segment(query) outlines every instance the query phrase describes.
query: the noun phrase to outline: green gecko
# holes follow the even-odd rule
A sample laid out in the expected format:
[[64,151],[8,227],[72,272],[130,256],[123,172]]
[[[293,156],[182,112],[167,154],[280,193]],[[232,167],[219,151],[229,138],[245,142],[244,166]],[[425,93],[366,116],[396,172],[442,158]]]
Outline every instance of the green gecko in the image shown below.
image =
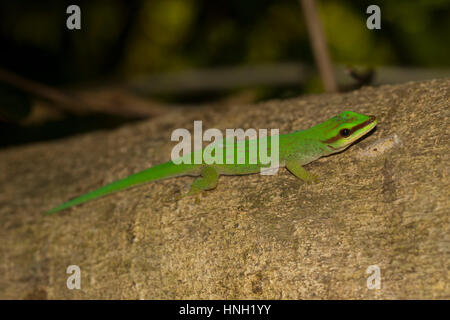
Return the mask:
[[[376,116],[368,116],[349,111],[345,111],[330,119],[309,129],[296,131],[292,133],[279,135],[279,158],[278,167],[285,167],[295,176],[308,183],[317,181],[318,177],[314,174],[307,171],[303,166],[321,157],[342,151],[348,147],[354,142],[372,130],[377,125]],[[95,190],[68,201],[50,210],[45,214],[52,214],[65,209],[142,183],[180,176],[199,176],[192,184],[190,190],[186,195],[194,195],[200,192],[216,188],[220,175],[240,175],[257,173],[268,165],[261,163],[259,158],[254,162],[249,161],[249,145],[257,143],[262,139],[267,139],[267,148],[269,152],[271,145],[271,136],[263,138],[243,141],[233,144],[234,152],[234,161],[241,157],[241,162],[235,161],[233,165],[225,162],[221,164],[216,163],[206,164],[203,159],[201,164],[186,163],[176,164],[172,161],[157,165],[106,185]],[[195,151],[186,156],[194,159]],[[224,157],[226,148],[222,145]]]

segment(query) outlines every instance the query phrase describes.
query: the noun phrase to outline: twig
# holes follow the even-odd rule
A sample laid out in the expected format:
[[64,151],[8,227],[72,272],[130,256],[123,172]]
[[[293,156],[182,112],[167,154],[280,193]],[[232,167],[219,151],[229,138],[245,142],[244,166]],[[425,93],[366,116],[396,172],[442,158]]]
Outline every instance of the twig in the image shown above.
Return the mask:
[[320,75],[326,91],[329,92],[335,92],[338,90],[336,81],[328,51],[325,37],[321,22],[320,21],[316,4],[314,0],[300,0],[306,20],[307,27],[316,62],[318,66]]
[[65,111],[73,112],[78,113],[83,110],[78,101],[74,101],[74,99],[66,94],[60,91],[49,86],[45,85],[39,83],[22,77],[13,73],[7,71],[3,69],[0,69],[0,81],[8,84],[14,87],[16,87],[26,92],[54,103],[57,107]]
[[311,76],[312,72],[311,67],[298,63],[281,63],[279,64],[253,66],[238,66],[222,68],[200,69],[176,73],[172,73],[139,77],[132,80],[128,83],[128,87],[142,94],[150,94],[179,93],[209,91],[217,91],[243,87],[260,86],[292,85],[305,83]]
[[162,108],[154,103],[147,102],[126,92],[123,88],[117,87],[105,91],[97,88],[95,92],[81,92],[76,95],[71,95],[47,85],[42,84],[22,77],[13,73],[0,68],[0,81],[22,90],[35,96],[51,102],[53,107],[58,108],[65,112],[69,112],[75,114],[84,114],[93,112],[132,118],[144,118],[157,115],[162,113]]
[[[181,94],[195,92],[221,91],[236,88],[264,86],[293,86],[302,84],[309,80],[313,73],[310,66],[295,62],[277,64],[253,66],[237,66],[225,68],[196,69],[190,71],[142,76],[130,80],[124,86],[137,93],[145,95],[160,94]],[[356,88],[361,85],[373,85],[390,84],[450,77],[450,69],[407,68],[388,66],[377,67],[371,72],[364,75],[349,74],[347,66],[334,66],[333,70],[340,87]],[[365,66],[355,66],[361,69]],[[359,83],[354,85],[356,79]]]

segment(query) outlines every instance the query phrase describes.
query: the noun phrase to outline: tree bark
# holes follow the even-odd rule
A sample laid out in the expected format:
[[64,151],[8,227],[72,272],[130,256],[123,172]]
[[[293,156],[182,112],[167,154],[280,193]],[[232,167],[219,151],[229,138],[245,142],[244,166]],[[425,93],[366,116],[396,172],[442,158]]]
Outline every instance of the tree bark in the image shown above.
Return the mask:
[[[326,94],[281,101],[272,101],[253,106],[234,106],[226,108],[196,108],[174,111],[155,119],[128,125],[116,130],[91,133],[62,140],[0,150],[0,244],[0,298],[99,299],[125,298],[168,299],[308,299],[372,298],[403,299],[449,299],[448,273],[449,231],[449,97],[450,79],[363,88],[346,94]],[[218,187],[199,198],[176,199],[180,192],[185,192],[193,178],[183,177],[147,184],[87,203],[53,216],[41,216],[44,211],[77,195],[169,159],[171,150],[170,135],[174,129],[182,127],[192,130],[194,120],[203,119],[203,128],[279,128],[281,133],[307,128],[346,110],[376,115],[379,121],[376,131],[344,152],[312,162],[307,169],[319,175],[320,183],[306,185],[284,170],[273,176],[252,175],[220,178]],[[69,265],[78,265],[81,271],[81,290],[69,290],[66,285]],[[367,283],[377,267],[380,272],[380,289],[369,289]]]

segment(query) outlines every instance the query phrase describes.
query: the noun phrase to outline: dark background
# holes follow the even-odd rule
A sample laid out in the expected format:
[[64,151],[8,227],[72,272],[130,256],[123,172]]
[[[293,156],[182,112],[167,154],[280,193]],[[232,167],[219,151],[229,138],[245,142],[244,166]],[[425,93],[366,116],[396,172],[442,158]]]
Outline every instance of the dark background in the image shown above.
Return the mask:
[[[210,90],[167,90],[163,92],[152,91],[151,76],[215,68],[256,67],[270,64],[276,67],[285,63],[296,63],[314,68],[314,59],[302,9],[297,0],[106,0],[72,1],[1,0],[0,5],[0,68],[36,84],[44,85],[68,95],[69,102],[54,101],[46,95],[46,88],[36,87],[33,93],[20,83],[15,84],[0,78],[0,147],[56,138],[95,129],[115,127],[123,123],[157,115],[173,105],[182,106],[229,101],[247,103],[274,98],[287,98],[304,94],[323,92],[323,86],[316,71],[296,83],[269,83]],[[450,4],[449,0],[383,1],[322,0],[317,2],[333,64],[381,73],[387,65],[402,73],[402,81],[413,80],[437,71],[448,71],[450,64]],[[75,3],[81,7],[82,30],[68,30],[66,26],[66,7]],[[366,25],[366,7],[376,3],[381,9],[381,30],[367,30]],[[143,83],[150,89],[136,90],[130,83]],[[121,98],[122,109],[114,110],[118,90]],[[80,100],[74,96],[87,90],[92,94]],[[94,105],[103,99],[101,109],[89,108],[90,100]],[[136,97],[144,114],[130,110],[137,105]],[[383,78],[385,83],[391,82],[388,76]]]

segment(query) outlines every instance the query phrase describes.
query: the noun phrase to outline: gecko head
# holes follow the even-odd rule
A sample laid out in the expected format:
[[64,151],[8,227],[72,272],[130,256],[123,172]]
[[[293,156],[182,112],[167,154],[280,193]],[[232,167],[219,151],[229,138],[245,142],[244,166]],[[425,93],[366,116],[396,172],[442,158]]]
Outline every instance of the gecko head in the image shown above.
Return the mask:
[[354,142],[372,130],[377,125],[377,121],[375,116],[368,116],[350,111],[345,111],[325,122],[321,125],[321,142],[326,145],[330,152],[331,153],[342,151]]

